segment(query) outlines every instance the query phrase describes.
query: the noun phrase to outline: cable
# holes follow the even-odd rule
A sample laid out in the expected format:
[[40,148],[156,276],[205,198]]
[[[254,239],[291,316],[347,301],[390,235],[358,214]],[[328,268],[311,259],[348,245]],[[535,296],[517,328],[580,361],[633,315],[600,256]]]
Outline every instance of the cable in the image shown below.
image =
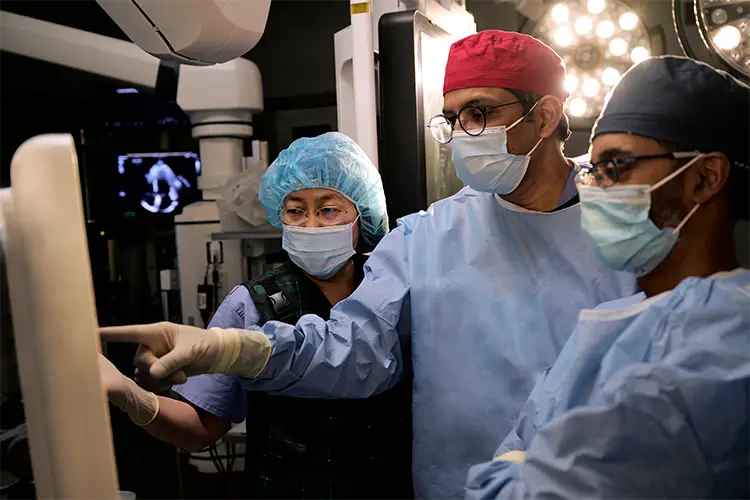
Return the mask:
[[203,284],[198,286],[198,307],[201,319],[202,319],[204,328],[208,328],[209,323],[214,309],[215,292],[208,283],[208,277],[212,267],[212,265],[209,261],[207,264],[204,276]]
[[181,500],[185,498],[184,493],[184,486],[183,482],[181,462],[180,458],[181,456],[181,452],[179,448],[176,448],[176,469],[177,477],[178,495]]
[[216,263],[216,257],[214,257],[214,263],[212,273],[212,280],[214,296],[213,305],[213,314],[218,309],[219,301],[218,291],[219,285],[219,277],[218,266]]
[[220,458],[216,450],[215,445],[209,449],[209,454],[216,468],[219,473],[224,473],[225,469],[223,463],[221,462],[222,458]]
[[229,452],[229,459],[227,467],[227,472],[230,473],[233,471],[234,464],[237,457],[236,450],[236,444],[232,443],[227,444],[227,445]]

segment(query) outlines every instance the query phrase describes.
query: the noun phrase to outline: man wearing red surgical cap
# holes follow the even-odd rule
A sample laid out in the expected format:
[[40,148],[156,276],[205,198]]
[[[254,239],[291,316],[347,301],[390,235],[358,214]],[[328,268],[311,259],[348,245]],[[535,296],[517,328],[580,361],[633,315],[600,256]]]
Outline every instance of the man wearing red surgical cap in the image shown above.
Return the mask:
[[550,212],[559,206],[573,166],[562,154],[562,143],[569,137],[568,120],[561,108],[569,93],[564,89],[565,67],[559,56],[547,46],[527,35],[494,31],[487,31],[460,41],[452,46],[444,83],[444,112],[430,121],[430,128],[436,140],[443,143],[453,142],[453,161],[460,179],[476,191],[500,194],[506,201],[529,210]]
[[582,230],[573,174],[575,165],[560,152],[569,130],[563,113],[565,69],[561,59],[548,47],[528,35],[487,30],[453,44],[446,69],[444,115],[430,122],[431,132],[442,141],[453,141],[455,166],[468,187],[420,212],[400,219],[396,228],[383,238],[366,263],[364,281],[353,294],[332,308],[329,321],[313,315],[303,316],[295,326],[274,321],[242,330],[213,328],[206,331],[173,324],[105,329],[104,339],[136,341],[145,346],[138,365],[160,378],[208,373],[243,375],[245,388],[290,396],[353,398],[367,397],[388,389],[413,368],[413,469],[416,498],[455,498],[463,495],[467,469],[494,451],[494,446],[510,431],[538,376],[554,362],[577,321],[579,310],[634,293],[634,276],[609,270],[598,262]]

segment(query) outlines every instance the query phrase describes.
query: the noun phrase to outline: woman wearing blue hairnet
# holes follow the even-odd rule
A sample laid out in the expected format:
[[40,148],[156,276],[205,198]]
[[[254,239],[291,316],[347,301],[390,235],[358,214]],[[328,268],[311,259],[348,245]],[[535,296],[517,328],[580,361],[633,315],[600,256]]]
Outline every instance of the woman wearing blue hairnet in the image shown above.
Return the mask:
[[[404,384],[375,398],[348,400],[303,399],[243,390],[239,376],[201,375],[174,389],[184,401],[157,396],[143,389],[117,371],[105,358],[99,357],[110,400],[155,437],[194,452],[213,444],[228,431],[231,425],[247,418],[246,470],[248,498],[411,498],[411,437],[409,388]],[[221,304],[208,327],[255,329],[267,321],[278,320],[294,324],[305,314],[314,314],[328,320],[332,306],[350,295],[363,279],[364,251],[372,249],[388,230],[383,187],[377,170],[355,142],[341,133],[328,133],[318,137],[298,139],[275,160],[263,177],[259,195],[270,223],[283,229],[283,247],[289,257],[285,263],[267,274],[236,287]]]

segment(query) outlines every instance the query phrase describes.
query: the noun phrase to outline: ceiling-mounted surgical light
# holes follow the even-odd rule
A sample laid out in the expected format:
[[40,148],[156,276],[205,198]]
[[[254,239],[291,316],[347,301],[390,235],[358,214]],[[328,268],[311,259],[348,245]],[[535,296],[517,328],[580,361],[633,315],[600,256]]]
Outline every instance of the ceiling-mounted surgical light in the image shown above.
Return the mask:
[[575,20],[574,27],[575,32],[579,35],[585,35],[592,31],[593,26],[593,22],[589,16],[581,16]]
[[571,95],[565,108],[573,123],[578,126],[587,125],[599,114],[605,101],[605,97],[626,70],[635,63],[647,58],[653,52],[649,32],[638,15],[621,0],[560,0],[537,20],[533,35],[553,47],[565,61],[568,72],[565,87]]
[[[708,63],[730,72],[739,78],[750,81],[750,0],[673,0],[672,4],[674,21],[679,41],[688,56]],[[704,46],[692,46],[689,31],[696,32],[696,27]]]
[[650,57],[650,54],[647,48],[640,46],[632,49],[630,56],[632,63],[636,64]]
[[586,6],[589,13],[596,15],[602,13],[606,7],[606,0],[588,0]]
[[621,15],[618,22],[620,27],[624,30],[629,31],[633,30],[639,24],[639,19],[637,15],[633,12],[628,11]]
[[581,98],[575,98],[569,101],[567,108],[568,113],[574,118],[580,118],[587,114],[588,108],[585,100]]
[[616,56],[622,56],[627,53],[629,47],[627,42],[621,38],[614,38],[609,44],[609,49],[612,54]]
[[563,4],[558,4],[551,10],[551,16],[555,22],[562,23],[566,23],[569,18],[569,12],[567,7]]
[[611,87],[615,85],[619,80],[621,76],[620,72],[615,69],[610,67],[605,69],[602,73],[601,77],[604,84]]

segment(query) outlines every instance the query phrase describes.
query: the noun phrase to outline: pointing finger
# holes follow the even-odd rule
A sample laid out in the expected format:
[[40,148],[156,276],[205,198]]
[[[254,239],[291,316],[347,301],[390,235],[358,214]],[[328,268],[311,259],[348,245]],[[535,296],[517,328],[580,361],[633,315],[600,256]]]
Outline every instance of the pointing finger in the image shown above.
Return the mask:
[[149,345],[156,339],[162,340],[165,331],[165,327],[163,323],[155,323],[153,324],[104,327],[99,329],[101,339],[107,341],[120,342],[139,343]]

